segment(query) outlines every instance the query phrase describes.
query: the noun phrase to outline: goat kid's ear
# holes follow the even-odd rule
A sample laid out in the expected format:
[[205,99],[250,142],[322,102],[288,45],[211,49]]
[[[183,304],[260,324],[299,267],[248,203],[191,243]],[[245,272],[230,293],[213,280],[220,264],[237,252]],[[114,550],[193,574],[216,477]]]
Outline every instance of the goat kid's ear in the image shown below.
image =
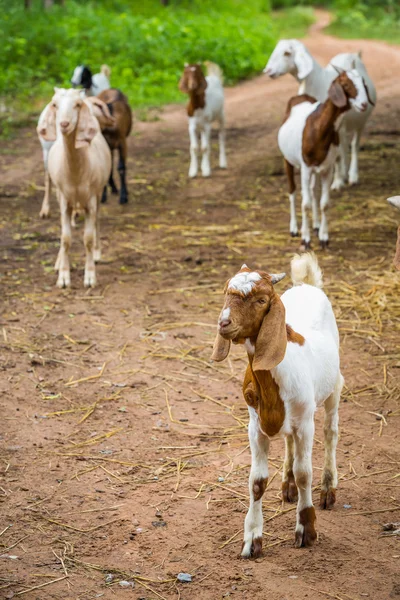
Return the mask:
[[295,50],[294,57],[294,61],[297,68],[298,74],[298,79],[303,80],[309,75],[312,70],[313,66],[313,61],[311,57],[308,52],[303,49],[299,48]]
[[49,103],[39,121],[37,128],[37,132],[44,140],[49,141],[55,141],[57,136],[56,127],[56,110],[52,103]]
[[329,89],[328,96],[335,106],[339,108],[343,108],[347,106],[348,100],[344,91],[342,87],[338,81],[334,81],[331,85]]
[[278,295],[275,295],[272,300],[269,311],[264,318],[256,340],[254,357],[252,365],[253,371],[259,371],[263,370],[268,371],[277,366],[283,359],[286,352],[287,340],[287,336],[285,314],[285,308]]
[[375,106],[375,103],[371,100],[368,87],[366,83],[364,77],[363,79],[363,83],[367,96],[367,98],[369,102],[372,106]]
[[96,98],[93,103],[101,112],[107,123],[105,124],[111,126],[115,124],[115,119],[111,114],[110,110],[107,104],[101,100],[97,98]]
[[184,74],[181,78],[178,85],[178,89],[182,92],[185,93],[189,93],[188,83],[186,75]]
[[214,343],[212,355],[211,360],[218,362],[224,361],[228,355],[230,350],[231,342],[230,340],[225,340],[218,332],[217,334]]
[[77,127],[75,142],[75,147],[78,149],[89,145],[92,140],[96,134],[98,125],[97,126],[96,118],[92,115],[88,106],[84,102],[80,109],[78,120]]

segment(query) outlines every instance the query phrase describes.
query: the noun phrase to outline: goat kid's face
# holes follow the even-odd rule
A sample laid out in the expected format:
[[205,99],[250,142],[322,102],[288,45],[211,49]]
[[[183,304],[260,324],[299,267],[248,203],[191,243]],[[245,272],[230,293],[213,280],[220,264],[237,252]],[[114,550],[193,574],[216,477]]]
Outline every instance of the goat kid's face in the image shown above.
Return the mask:
[[231,342],[236,343],[245,343],[247,338],[255,345],[253,365],[254,370],[268,370],[274,367],[283,359],[286,349],[287,338],[284,307],[279,297],[275,292],[273,285],[282,279],[286,274],[272,275],[262,271],[252,271],[244,264],[240,271],[231,279],[227,283],[225,289],[225,303],[218,320],[218,331],[213,350],[213,360],[220,361],[225,359],[229,352]]
[[263,72],[273,79],[277,78],[289,72],[302,81],[311,71],[313,67],[313,61],[311,56],[302,43],[296,40],[280,40],[276,46]]
[[71,83],[74,87],[77,86],[81,86],[85,89],[89,89],[92,84],[92,74],[90,69],[84,65],[78,65],[74,70],[73,75],[71,79]]
[[367,91],[362,77],[357,70],[353,69],[353,70],[341,73],[331,84],[328,94],[329,97],[336,106],[340,108],[353,108],[358,112],[364,112],[368,107],[369,100]]
[[181,78],[179,84],[179,89],[184,93],[189,93],[194,92],[198,94],[204,92],[207,86],[207,82],[204,76],[201,66],[198,64],[186,64]]

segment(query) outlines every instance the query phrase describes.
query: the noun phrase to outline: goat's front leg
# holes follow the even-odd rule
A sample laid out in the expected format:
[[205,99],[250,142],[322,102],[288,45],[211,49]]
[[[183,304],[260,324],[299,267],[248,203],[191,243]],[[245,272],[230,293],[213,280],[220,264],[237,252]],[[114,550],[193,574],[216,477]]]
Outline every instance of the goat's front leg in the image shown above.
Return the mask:
[[318,183],[318,177],[316,173],[312,173],[310,184],[310,189],[312,204],[313,231],[318,234],[320,226],[320,221],[318,207],[317,191]]
[[96,284],[96,278],[94,256],[94,249],[96,233],[96,227],[97,199],[94,195],[90,200],[86,208],[85,213],[84,240],[86,255],[86,259],[84,277],[84,287],[94,287]]
[[282,499],[286,502],[296,502],[298,498],[298,492],[293,472],[294,452],[294,441],[292,435],[287,435],[285,438],[285,445],[286,447],[285,458],[283,466],[282,481]]
[[347,179],[347,147],[348,143],[347,138],[347,132],[343,126],[340,131],[339,144],[339,154],[338,158],[335,163],[333,183],[331,185],[332,190],[340,191],[344,186]]
[[100,233],[100,198],[97,198],[97,207],[95,221],[95,232],[94,249],[93,254],[94,262],[97,263],[101,260],[101,256]]
[[328,226],[327,211],[329,206],[330,198],[330,187],[332,179],[332,168],[322,173],[321,174],[321,198],[320,202],[321,214],[321,225],[319,230],[319,234],[320,246],[323,248],[327,247],[329,243],[329,237]]
[[56,262],[55,268],[59,273],[57,283],[58,288],[62,288],[70,286],[70,275],[69,252],[72,234],[71,231],[71,227],[72,207],[68,205],[63,195],[59,193],[61,221],[61,239],[60,248]]
[[302,225],[301,229],[302,237],[302,244],[306,250],[311,248],[311,241],[309,224],[308,215],[308,210],[311,205],[311,171],[304,163],[301,167],[301,176],[302,198]]
[[299,495],[297,509],[297,515],[295,535],[295,547],[309,547],[313,545],[317,537],[315,526],[316,515],[312,500],[312,451],[314,432],[314,425],[313,414],[303,416],[303,423],[293,432],[294,444],[294,459],[293,468],[295,480],[298,490]]
[[127,150],[127,145],[126,138],[124,138],[119,146],[119,155],[118,170],[120,177],[121,188],[120,191],[120,201],[119,199],[120,204],[124,204],[128,202],[128,194],[126,184],[126,172]]
[[251,451],[251,468],[249,482],[250,505],[245,519],[244,528],[244,540],[241,555],[246,558],[256,558],[262,555],[262,537],[263,529],[262,498],[268,482],[268,459],[269,439],[260,431],[258,415],[256,411],[253,407],[248,407],[250,419],[248,429],[248,433]]
[[202,156],[201,169],[203,177],[208,177],[211,175],[210,160],[210,150],[211,128],[211,124],[206,123],[201,134],[201,144]]
[[47,169],[45,171],[45,192],[40,212],[40,217],[42,218],[46,218],[50,216],[50,206],[51,184],[51,179]]
[[225,118],[223,113],[219,122],[219,164],[220,168],[225,169],[227,168],[227,164],[225,144]]
[[284,158],[284,163],[287,177],[288,181],[289,194],[290,212],[290,233],[292,237],[298,237],[298,229],[296,213],[296,188],[294,170],[294,166],[285,159]]
[[196,177],[198,170],[198,159],[197,155],[198,151],[198,139],[197,134],[196,119],[193,117],[189,117],[189,127],[190,149],[190,155],[191,159],[188,176],[191,178]]
[[351,157],[349,173],[349,184],[353,185],[357,184],[359,180],[358,171],[358,156],[360,144],[361,131],[356,131],[353,136],[351,143]]
[[344,381],[340,373],[334,390],[324,403],[325,411],[324,436],[325,455],[324,466],[321,483],[320,508],[325,509],[332,509],[336,500],[336,491],[338,480],[336,462],[336,450],[338,438],[338,428],[339,418],[338,411],[340,400],[340,396]]

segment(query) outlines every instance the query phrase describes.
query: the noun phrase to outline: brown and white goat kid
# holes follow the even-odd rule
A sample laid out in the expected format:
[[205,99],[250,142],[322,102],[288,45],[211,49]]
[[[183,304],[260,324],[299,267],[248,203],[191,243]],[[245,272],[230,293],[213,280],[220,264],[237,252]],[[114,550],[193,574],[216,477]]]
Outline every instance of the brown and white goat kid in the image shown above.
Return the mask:
[[101,133],[99,124],[88,106],[82,99],[79,92],[73,89],[56,90],[50,108],[38,133],[46,140],[55,142],[49,153],[48,166],[50,176],[57,188],[57,196],[60,204],[61,222],[61,245],[55,267],[59,272],[57,283],[58,287],[70,286],[70,275],[69,252],[71,241],[71,216],[75,210],[82,209],[85,215],[84,240],[86,255],[84,286],[94,286],[96,282],[95,264],[100,258],[99,205],[102,192],[111,172],[111,157],[109,148]]
[[325,405],[325,459],[321,485],[320,507],[329,509],[334,505],[337,484],[336,449],[338,434],[338,409],[343,380],[340,370],[339,351],[339,335],[331,304],[322,290],[322,274],[315,257],[309,253],[292,259],[291,272],[293,286],[280,297],[273,288],[286,274],[272,275],[262,271],[253,271],[245,265],[226,285],[224,306],[220,314],[212,359],[220,362],[228,356],[231,342],[245,344],[249,362],[244,379],[243,392],[250,416],[248,431],[252,458],[249,482],[250,504],[244,526],[243,557],[257,557],[261,555],[263,530],[262,497],[268,483],[268,454],[270,439],[278,435],[285,435],[286,455],[283,470],[282,492],[284,501],[294,502],[298,495],[295,547],[312,546],[316,540],[315,515],[312,499],[312,451],[314,432],[314,414],[318,406]]
[[189,102],[187,106],[187,111],[189,122],[190,152],[191,159],[189,171],[189,177],[196,177],[198,170],[198,161],[197,157],[198,147],[198,133],[201,132],[201,144],[202,156],[201,169],[203,177],[211,176],[210,159],[211,133],[212,123],[217,120],[219,124],[219,168],[227,168],[225,148],[225,126],[223,82],[221,76],[222,72],[218,66],[213,63],[209,63],[209,73],[205,78],[200,64],[186,64],[179,85],[181,92],[189,94]]
[[290,214],[290,231],[293,237],[298,234],[295,201],[295,190],[294,167],[300,168],[301,174],[302,208],[302,244],[308,249],[311,243],[308,219],[308,210],[312,203],[314,228],[318,228],[317,204],[313,198],[315,175],[319,173],[321,177],[321,196],[320,200],[321,222],[319,229],[319,239],[322,247],[327,246],[329,241],[327,214],[330,196],[330,190],[339,143],[338,128],[345,112],[353,108],[359,112],[366,111],[368,106],[368,95],[361,75],[355,69],[341,74],[330,85],[327,101],[320,103],[306,94],[293,97],[289,101],[285,120],[278,133],[278,145],[284,157],[289,186]]

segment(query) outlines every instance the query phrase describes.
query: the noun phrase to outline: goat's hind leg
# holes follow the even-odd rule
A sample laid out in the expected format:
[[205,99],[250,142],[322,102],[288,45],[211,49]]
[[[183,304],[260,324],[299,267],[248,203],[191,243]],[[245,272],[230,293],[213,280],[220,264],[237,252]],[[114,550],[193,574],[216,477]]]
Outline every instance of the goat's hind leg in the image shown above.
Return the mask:
[[85,213],[84,242],[86,253],[86,259],[84,277],[84,287],[94,287],[96,284],[96,277],[94,257],[94,251],[96,240],[96,235],[97,203],[97,199],[94,195],[90,200],[86,208]]
[[285,445],[286,449],[285,454],[285,460],[283,465],[282,482],[282,497],[283,501],[291,503],[292,502],[296,502],[298,498],[298,492],[293,472],[294,452],[294,441],[292,435],[287,435],[285,438]]
[[320,506],[321,509],[332,509],[336,500],[336,491],[338,480],[336,462],[336,450],[338,438],[338,424],[339,420],[338,411],[341,392],[344,380],[340,373],[334,391],[327,399],[324,404],[325,410],[324,435],[325,455],[324,466],[321,483]]
[[45,193],[42,204],[40,212],[40,217],[42,218],[46,218],[50,216],[50,207],[51,185],[51,179],[47,169],[45,171]]
[[203,130],[201,134],[201,146],[202,154],[201,169],[203,177],[208,177],[211,175],[210,158],[211,131],[211,124],[206,123]]
[[197,157],[198,149],[198,139],[196,127],[196,122],[194,118],[189,118],[189,126],[190,148],[190,164],[188,176],[192,178],[196,177],[198,172],[198,155]]
[[308,215],[308,211],[311,206],[311,192],[310,188],[311,182],[311,173],[310,169],[306,166],[302,164],[301,171],[302,202],[302,226],[301,230],[302,236],[302,246],[306,249],[311,249],[311,241],[309,223]]
[[294,166],[285,159],[284,158],[284,163],[287,177],[288,181],[289,194],[290,212],[290,233],[292,237],[298,237],[298,228],[296,214],[296,198],[295,194],[296,188],[294,170]]
[[222,170],[227,168],[227,164],[225,144],[225,119],[223,114],[219,122],[219,166]]
[[269,439],[261,432],[257,413],[254,408],[248,407],[250,418],[248,432],[251,451],[251,468],[249,482],[250,505],[245,519],[244,528],[244,538],[241,556],[245,558],[256,558],[262,556],[262,537],[263,529],[262,498],[268,482],[268,459]]

